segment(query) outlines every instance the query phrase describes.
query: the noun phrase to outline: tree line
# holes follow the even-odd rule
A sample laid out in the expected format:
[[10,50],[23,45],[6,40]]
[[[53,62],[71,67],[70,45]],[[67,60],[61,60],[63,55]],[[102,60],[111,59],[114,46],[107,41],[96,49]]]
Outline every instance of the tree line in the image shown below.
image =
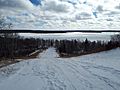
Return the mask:
[[13,34],[13,35],[12,37],[8,35],[7,37],[3,35],[0,35],[0,58],[10,58],[15,59],[13,58],[27,56],[31,53],[36,51],[37,50],[42,51],[46,49],[51,46],[53,46],[52,40],[46,40],[38,38],[26,38],[22,37],[17,34]]
[[110,50],[115,48],[120,47],[120,34],[116,35],[111,36],[111,40],[109,41],[91,41],[86,38],[87,39],[83,41],[77,40],[62,40],[55,42],[57,43],[56,45],[56,49],[60,56],[63,57],[79,56],[82,55],[93,53],[104,51]]
[[77,40],[54,40],[50,39],[46,40],[39,38],[26,38],[19,36],[19,34],[14,33],[10,34],[6,33],[8,34],[1,34],[0,37],[0,58],[12,58],[28,56],[31,53],[37,50],[42,51],[50,47],[55,47],[57,52],[58,52],[61,57],[77,56],[82,55],[93,53],[109,50],[119,47],[120,47],[120,34],[111,36],[111,40],[109,41],[91,41],[86,38],[87,39],[83,41]]

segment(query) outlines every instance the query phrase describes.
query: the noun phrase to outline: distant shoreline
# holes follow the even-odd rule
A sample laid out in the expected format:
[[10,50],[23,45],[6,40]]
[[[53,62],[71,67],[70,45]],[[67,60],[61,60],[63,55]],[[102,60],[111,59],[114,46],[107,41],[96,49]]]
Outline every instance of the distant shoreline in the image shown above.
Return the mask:
[[109,32],[120,32],[120,30],[36,30],[32,29],[34,30],[30,29],[32,30],[22,29],[9,29],[11,30],[8,29],[6,30],[0,30],[0,33],[65,33],[72,32],[70,33],[74,32],[78,32],[89,33],[96,33]]

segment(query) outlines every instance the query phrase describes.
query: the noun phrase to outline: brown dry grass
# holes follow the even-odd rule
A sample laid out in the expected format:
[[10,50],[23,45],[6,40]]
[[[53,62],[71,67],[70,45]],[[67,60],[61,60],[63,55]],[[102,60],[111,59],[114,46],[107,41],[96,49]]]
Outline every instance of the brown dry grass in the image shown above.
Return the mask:
[[39,51],[29,56],[30,55],[21,57],[16,57],[13,59],[5,58],[1,58],[0,61],[0,68],[7,66],[12,64],[17,63],[21,61],[26,60],[37,58],[37,57],[39,54],[39,53],[43,52],[39,50]]

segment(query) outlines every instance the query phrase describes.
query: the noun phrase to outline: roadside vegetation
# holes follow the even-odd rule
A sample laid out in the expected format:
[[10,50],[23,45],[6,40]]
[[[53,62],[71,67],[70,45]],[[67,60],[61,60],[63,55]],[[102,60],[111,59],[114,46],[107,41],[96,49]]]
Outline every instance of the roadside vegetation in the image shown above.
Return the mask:
[[86,38],[86,39],[85,41],[73,40],[61,40],[57,42],[59,44],[56,44],[56,49],[60,56],[61,57],[71,57],[84,55],[88,54],[95,53],[103,51],[105,51],[120,47],[120,35],[118,34],[119,35],[115,35],[111,36],[111,40],[109,41],[91,41]]

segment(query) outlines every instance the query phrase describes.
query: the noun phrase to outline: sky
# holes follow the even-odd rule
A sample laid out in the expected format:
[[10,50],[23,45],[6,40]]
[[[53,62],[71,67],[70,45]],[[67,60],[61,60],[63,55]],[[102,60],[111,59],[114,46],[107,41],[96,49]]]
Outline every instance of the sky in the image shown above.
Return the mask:
[[59,30],[70,29],[100,29],[98,30],[105,29],[119,29],[120,27],[120,0],[0,0],[0,17],[6,19],[4,20],[8,23],[13,23],[13,29],[45,29],[43,30],[51,29],[51,30],[55,29]]

